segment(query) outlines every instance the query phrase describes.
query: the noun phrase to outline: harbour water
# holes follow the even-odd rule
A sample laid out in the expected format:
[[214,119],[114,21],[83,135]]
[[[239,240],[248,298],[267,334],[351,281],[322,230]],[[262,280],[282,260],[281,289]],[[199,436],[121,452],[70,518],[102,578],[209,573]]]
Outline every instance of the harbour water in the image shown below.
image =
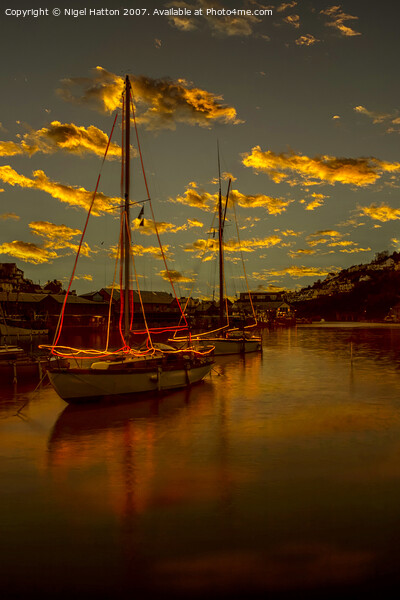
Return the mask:
[[133,402],[69,408],[45,382],[35,390],[37,382],[0,386],[0,571],[1,598],[97,598],[286,598],[355,597],[366,590],[382,594],[400,582],[400,328],[326,325],[263,332],[263,354],[217,358],[211,377],[193,388]]

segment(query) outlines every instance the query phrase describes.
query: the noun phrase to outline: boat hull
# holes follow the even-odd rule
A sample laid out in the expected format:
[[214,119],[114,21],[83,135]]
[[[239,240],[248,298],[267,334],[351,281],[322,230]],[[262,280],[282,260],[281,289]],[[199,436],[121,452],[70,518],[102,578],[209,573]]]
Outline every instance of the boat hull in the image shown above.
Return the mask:
[[221,355],[240,354],[254,352],[261,350],[261,338],[251,339],[239,339],[205,338],[198,341],[200,348],[201,348],[211,345],[215,346],[214,355]]
[[200,381],[210,372],[213,363],[212,359],[196,366],[162,370],[161,366],[145,369],[117,370],[65,369],[54,368],[47,371],[50,381],[55,390],[62,399],[69,403],[80,403],[118,396],[131,394],[137,396],[149,392],[165,391],[184,387]]

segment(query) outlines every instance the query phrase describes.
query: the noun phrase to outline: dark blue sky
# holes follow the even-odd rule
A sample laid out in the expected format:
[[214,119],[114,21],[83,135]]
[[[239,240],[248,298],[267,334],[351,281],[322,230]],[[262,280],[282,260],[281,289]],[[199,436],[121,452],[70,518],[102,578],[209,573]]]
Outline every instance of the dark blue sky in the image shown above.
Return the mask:
[[[371,260],[377,251],[399,249],[399,138],[400,126],[398,62],[399,51],[398,12],[395,2],[370,3],[344,0],[340,5],[329,1],[270,2],[216,2],[195,0],[186,2],[115,3],[107,8],[120,10],[120,16],[68,17],[62,12],[71,5],[61,2],[46,8],[61,8],[61,16],[7,16],[1,8],[3,66],[1,72],[0,261],[17,263],[34,282],[68,278],[85,218],[84,202],[73,192],[77,188],[93,191],[101,163],[101,132],[110,133],[113,117],[101,100],[100,90],[109,92],[127,72],[132,76],[145,163],[156,215],[169,256],[169,267],[179,273],[179,291],[184,295],[194,285],[192,294],[208,294],[213,286],[213,261],[199,262],[199,255],[210,230],[217,187],[212,181],[217,175],[216,145],[219,140],[222,170],[233,175],[233,194],[250,288],[280,286],[291,289],[307,285],[331,271]],[[101,211],[89,223],[84,256],[80,258],[75,288],[82,293],[111,283],[114,264],[106,259],[118,233],[118,221]],[[161,260],[152,260],[148,249],[157,245],[149,226],[134,232],[139,269],[145,277],[143,286],[153,289],[166,289]],[[184,7],[194,10],[208,7],[252,10],[252,18],[191,17],[186,20],[153,15],[151,10]],[[228,215],[226,269],[231,295],[244,289],[234,218]],[[104,166],[100,190],[111,198],[119,196],[119,165],[114,159]],[[142,200],[144,192],[136,160],[133,166],[133,197]],[[124,8],[147,8],[147,15],[123,16]],[[272,9],[272,16],[255,16],[254,11]],[[76,8],[98,8],[99,2],[86,2]],[[30,9],[30,5],[14,3],[12,9]],[[120,143],[118,126],[114,143]]]

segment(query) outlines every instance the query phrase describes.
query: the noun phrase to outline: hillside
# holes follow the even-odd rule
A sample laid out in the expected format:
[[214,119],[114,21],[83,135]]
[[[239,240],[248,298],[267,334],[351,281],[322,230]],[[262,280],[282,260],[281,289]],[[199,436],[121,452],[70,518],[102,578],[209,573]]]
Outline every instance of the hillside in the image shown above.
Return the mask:
[[371,263],[356,265],[343,270],[336,274],[331,273],[323,280],[318,280],[313,285],[288,295],[287,300],[295,307],[297,317],[318,320],[323,319],[327,320],[378,321],[393,317],[398,311],[393,307],[400,302],[400,253],[395,252],[391,255],[387,252],[380,252]]

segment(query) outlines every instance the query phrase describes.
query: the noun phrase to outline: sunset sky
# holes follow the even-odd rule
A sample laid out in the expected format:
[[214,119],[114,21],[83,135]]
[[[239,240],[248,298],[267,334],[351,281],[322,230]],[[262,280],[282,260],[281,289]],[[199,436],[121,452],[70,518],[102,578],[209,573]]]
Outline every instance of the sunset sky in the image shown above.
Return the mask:
[[[397,66],[400,50],[397,2],[303,0],[282,2],[196,0],[115,4],[107,6],[120,15],[89,15],[90,9],[100,9],[100,2],[80,2],[76,9],[86,8],[86,15],[68,16],[69,3],[49,4],[45,15],[1,13],[2,49],[0,132],[0,262],[15,262],[35,284],[56,278],[68,283],[90,200],[101,168],[104,151],[120,101],[124,75],[130,74],[146,173],[158,227],[179,294],[210,297],[216,277],[212,228],[218,190],[217,141],[220,149],[223,195],[227,188],[227,178],[232,177],[231,207],[235,206],[240,242],[233,212],[229,211],[225,234],[228,293],[233,296],[246,289],[241,264],[243,255],[250,289],[299,289],[332,272],[373,259],[376,252],[400,250],[400,151],[400,93]],[[82,294],[112,284],[114,270],[113,256],[119,229],[116,206],[120,204],[120,170],[121,120],[119,116],[108,155],[103,167],[98,196],[83,245],[73,288]],[[132,207],[134,247],[142,288],[169,291],[149,208],[145,203],[144,226],[139,228],[139,207]],[[132,158],[132,201],[147,198],[137,157]],[[210,8],[252,11],[245,16],[206,15]],[[152,14],[157,10],[192,10],[192,15]],[[124,15],[124,9],[147,8],[147,14]],[[12,11],[32,9],[28,3],[12,3]],[[59,16],[52,16],[54,6],[62,11]]]

